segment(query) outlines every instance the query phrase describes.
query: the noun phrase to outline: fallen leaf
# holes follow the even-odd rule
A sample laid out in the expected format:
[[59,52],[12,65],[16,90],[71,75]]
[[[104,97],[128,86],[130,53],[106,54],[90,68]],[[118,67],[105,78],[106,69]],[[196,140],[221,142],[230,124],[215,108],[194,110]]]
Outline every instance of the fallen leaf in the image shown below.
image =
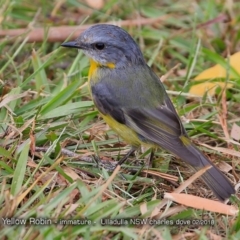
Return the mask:
[[81,177],[73,170],[69,167],[65,167],[67,166],[63,167],[64,172],[69,176],[75,181],[76,180],[81,179]]
[[221,171],[227,173],[232,170],[232,166],[226,162],[222,161],[216,166],[221,170]]
[[[221,87],[222,88],[226,86],[227,88],[231,88],[232,84],[229,83],[227,84],[223,82],[211,82],[211,80],[219,78],[226,78],[228,74],[230,79],[234,78],[235,75],[227,72],[230,70],[225,68],[219,64],[216,65],[206,70],[205,70],[196,77],[195,77],[193,81],[200,81],[207,80],[199,84],[197,84],[191,87],[189,93],[199,96],[203,96],[207,90],[209,95],[213,96],[217,87]],[[234,68],[236,72],[240,74],[240,63],[239,65],[240,59],[240,52],[237,52],[229,57],[229,65],[233,68]]]
[[230,206],[220,202],[191,195],[186,194],[172,193],[165,193],[164,198],[184,205],[190,207],[198,209],[215,212],[228,215],[236,215],[239,211],[238,209],[233,206]]
[[87,4],[91,7],[95,9],[99,9],[98,10],[102,8],[104,5],[104,1],[102,0],[85,0]]
[[30,160],[29,162],[28,160],[27,166],[31,167],[36,168],[38,167],[38,163],[37,165],[34,161]]
[[143,215],[147,212],[148,208],[147,210],[147,204],[145,202],[141,204],[140,207],[141,214]]
[[68,216],[73,212],[79,207],[79,206],[78,202],[77,204],[73,203],[74,204],[69,204],[65,205],[65,207],[67,210],[64,215],[65,216],[67,217]]
[[199,145],[203,146],[216,151],[216,152],[220,152],[222,153],[232,155],[230,156],[240,157],[240,152],[232,149],[229,149],[221,147],[213,147],[209,145],[203,143],[199,143]]
[[163,173],[157,171],[149,170],[142,170],[142,172],[155,176],[157,176],[164,179],[171,181],[177,182],[178,181],[178,177],[171,175]]
[[231,137],[237,141],[239,141],[240,139],[240,126],[238,126],[238,125],[234,123],[231,130]]
[[161,216],[161,218],[167,218],[182,212],[188,209],[184,206],[182,205],[176,205],[176,206],[168,208],[168,209],[164,211],[164,215]]

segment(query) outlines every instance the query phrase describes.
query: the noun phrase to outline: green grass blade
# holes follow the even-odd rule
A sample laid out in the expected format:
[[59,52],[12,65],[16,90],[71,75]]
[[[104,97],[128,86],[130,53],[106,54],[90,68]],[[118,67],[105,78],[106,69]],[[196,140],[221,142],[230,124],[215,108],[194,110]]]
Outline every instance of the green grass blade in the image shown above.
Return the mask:
[[13,177],[11,188],[11,194],[14,196],[19,193],[23,184],[25,174],[26,170],[27,163],[29,150],[30,144],[26,144],[23,148],[17,161],[17,163]]

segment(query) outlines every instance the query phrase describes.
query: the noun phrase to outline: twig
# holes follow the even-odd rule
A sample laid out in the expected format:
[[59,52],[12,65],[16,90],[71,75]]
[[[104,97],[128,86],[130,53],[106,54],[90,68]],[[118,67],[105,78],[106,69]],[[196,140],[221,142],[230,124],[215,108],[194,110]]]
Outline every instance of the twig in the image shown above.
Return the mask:
[[[86,162],[90,163],[94,163],[94,161],[92,157],[80,156],[80,155],[73,152],[65,148],[61,148],[61,152],[62,154],[67,156],[70,157],[77,159],[77,160]],[[37,152],[45,152],[49,151],[49,147],[37,147],[36,145],[35,150]]]
[[166,80],[168,80],[166,79],[170,77],[169,76],[173,74],[174,71],[178,68],[180,68],[178,67],[182,64],[179,63],[177,64],[172,68],[165,74],[160,77],[160,81],[163,82]]
[[[11,40],[15,40],[10,38],[17,37],[23,35],[28,38],[27,42],[31,43],[32,42],[42,42],[46,37],[48,42],[62,42],[66,40],[66,39],[70,37],[70,39],[75,39],[85,30],[91,26],[93,25],[91,24],[87,24],[89,25],[73,26],[65,26],[53,27],[45,28],[25,29],[27,28],[21,29],[0,30],[0,38],[7,37],[11,39]],[[157,18],[143,18],[131,20],[117,21],[106,22],[106,24],[112,24],[120,26],[126,26],[145,25],[149,25],[157,22],[164,21],[171,16],[169,15],[165,15]]]

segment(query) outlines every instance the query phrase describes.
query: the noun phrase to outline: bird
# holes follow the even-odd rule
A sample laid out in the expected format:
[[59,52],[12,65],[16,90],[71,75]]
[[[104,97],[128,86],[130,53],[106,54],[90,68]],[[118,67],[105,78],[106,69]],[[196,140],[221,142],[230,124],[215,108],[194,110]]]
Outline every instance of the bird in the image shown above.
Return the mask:
[[90,59],[90,65],[88,77],[89,88],[93,101],[101,116],[110,127],[128,143],[132,146],[130,152],[120,161],[120,165],[138,148],[142,145],[150,146],[154,148],[159,147],[168,151],[178,157],[197,171],[202,168],[210,165],[211,167],[201,177],[208,186],[220,201],[228,199],[235,191],[233,186],[227,178],[192,142],[187,133],[162,83],[152,69],[148,66],[138,45],[127,31],[117,26],[109,24],[96,24],[85,30],[76,40],[63,43],[60,46],[79,49]]

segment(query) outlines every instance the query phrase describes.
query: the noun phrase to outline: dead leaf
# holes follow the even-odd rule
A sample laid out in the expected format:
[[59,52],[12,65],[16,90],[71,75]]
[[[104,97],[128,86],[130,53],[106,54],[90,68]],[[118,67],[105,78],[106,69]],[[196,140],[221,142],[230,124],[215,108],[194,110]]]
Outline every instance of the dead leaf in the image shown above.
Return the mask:
[[[227,83],[227,85],[223,82],[212,82],[208,81],[211,80],[219,78],[226,78],[228,74],[228,70],[221,66],[221,65],[218,64],[214,66],[205,70],[196,77],[195,77],[193,81],[207,80],[202,83],[192,86],[189,92],[190,93],[195,95],[202,96],[204,95],[207,90],[208,94],[212,96],[213,95],[215,94],[215,91],[218,86],[222,88],[226,86],[227,88],[231,88],[232,84]],[[233,68],[240,74],[240,63],[239,65],[240,59],[240,52],[238,52],[230,56],[229,61],[229,65]],[[229,78],[232,79],[234,76],[230,74]]]
[[141,214],[144,215],[147,211],[147,204],[145,202],[141,204],[140,207]]
[[89,6],[90,7],[95,9],[99,9],[98,10],[102,8],[104,5],[104,1],[102,0],[85,0],[86,2]]
[[63,167],[62,167],[65,173],[73,179],[71,180],[75,180],[74,181],[82,178],[73,170],[69,167],[65,167],[67,166]]
[[201,175],[205,173],[205,172],[213,166],[209,165],[207,166],[206,166],[201,169],[197,172],[195,173],[189,178],[183,182],[181,184],[178,188],[174,190],[175,193],[179,193],[185,189],[191,184],[198,178],[202,176]]
[[235,150],[221,147],[213,147],[209,145],[203,143],[199,143],[199,145],[203,146],[216,151],[216,152],[220,152],[222,153],[232,155],[230,156],[240,157],[240,152]]
[[142,172],[155,176],[171,181],[177,182],[178,181],[178,177],[168,174],[162,173],[157,171],[149,170],[142,170]]
[[80,194],[78,189],[73,189],[69,196],[67,203],[73,203],[73,202],[75,198],[79,198],[79,196]]
[[29,91],[26,91],[26,92],[19,94],[13,94],[15,95],[8,94],[4,96],[2,101],[0,103],[0,108],[8,106],[6,105],[11,102],[20,98],[26,97],[29,93]]
[[240,126],[238,126],[238,125],[234,123],[231,130],[231,137],[237,141],[239,141],[240,139]]
[[223,161],[221,161],[217,166],[221,171],[227,173],[232,170],[232,166],[229,164]]
[[72,204],[67,204],[65,207],[67,210],[64,215],[65,216],[67,217],[68,216],[73,212],[79,207],[79,204],[77,203],[78,204],[74,203]]
[[37,165],[34,161],[31,160],[27,162],[27,166],[31,167],[36,168],[38,167],[38,163]]
[[168,209],[164,211],[164,218],[167,218],[182,212],[183,211],[187,209],[185,206],[181,205],[176,205],[176,206],[169,208]]
[[202,198],[195,196],[186,194],[172,193],[165,193],[164,198],[184,205],[190,207],[198,209],[215,212],[228,215],[236,215],[239,211],[238,209],[233,206],[230,206],[220,202],[211,200],[209,199]]

